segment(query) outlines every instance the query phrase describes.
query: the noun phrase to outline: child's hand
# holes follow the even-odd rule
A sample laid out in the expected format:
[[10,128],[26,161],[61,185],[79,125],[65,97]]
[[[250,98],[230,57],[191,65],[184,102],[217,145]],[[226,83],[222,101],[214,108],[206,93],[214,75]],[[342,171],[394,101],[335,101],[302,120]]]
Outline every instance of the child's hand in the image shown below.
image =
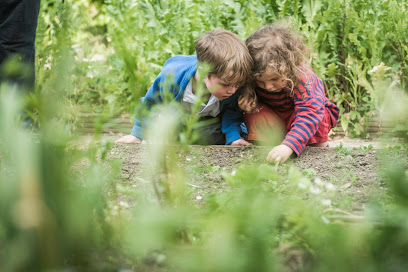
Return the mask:
[[290,147],[281,144],[281,145],[274,147],[269,153],[267,157],[267,160],[270,162],[275,162],[284,163],[290,156],[293,152],[293,151]]
[[116,144],[138,144],[142,143],[142,139],[139,138],[135,136],[131,135],[126,135],[115,141]]
[[250,145],[252,144],[243,139],[239,139],[231,143],[231,145]]
[[247,113],[257,112],[257,98],[249,95],[240,95],[240,96],[238,100],[238,105],[240,108],[242,110]]

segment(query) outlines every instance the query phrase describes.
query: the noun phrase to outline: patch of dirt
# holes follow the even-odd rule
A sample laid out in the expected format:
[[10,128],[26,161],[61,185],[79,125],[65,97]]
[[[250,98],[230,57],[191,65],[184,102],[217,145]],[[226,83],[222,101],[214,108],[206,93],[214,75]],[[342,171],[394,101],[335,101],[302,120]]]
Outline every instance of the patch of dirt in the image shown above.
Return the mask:
[[362,212],[371,199],[377,197],[386,198],[386,189],[380,179],[377,171],[380,167],[379,154],[377,150],[364,151],[356,148],[351,148],[339,151],[333,148],[317,148],[307,147],[301,155],[301,156],[292,162],[292,164],[302,170],[311,168],[315,170],[318,177],[325,181],[329,181],[337,187],[339,192],[337,195],[337,202],[342,202],[342,208],[352,212]]
[[[319,178],[336,186],[338,193],[334,202],[342,204],[337,207],[352,213],[361,213],[372,198],[377,201],[381,200],[381,205],[386,205],[387,199],[387,189],[379,175],[380,163],[379,150],[371,149],[362,150],[361,148],[328,148],[306,147],[300,157],[292,159],[278,168],[278,172],[284,165],[294,166],[300,170],[312,171]],[[187,152],[181,152],[179,147],[175,147],[175,157],[187,177],[186,183],[192,190],[191,199],[195,200],[211,193],[219,193],[229,190],[229,186],[223,178],[222,173],[232,171],[242,165],[249,164],[259,164],[266,163],[266,157],[271,147],[250,146],[246,147],[216,146],[191,146]],[[152,160],[149,155],[148,145],[114,145],[108,156],[122,160],[121,176],[124,183],[134,187],[151,186],[145,179],[149,168],[149,164]]]

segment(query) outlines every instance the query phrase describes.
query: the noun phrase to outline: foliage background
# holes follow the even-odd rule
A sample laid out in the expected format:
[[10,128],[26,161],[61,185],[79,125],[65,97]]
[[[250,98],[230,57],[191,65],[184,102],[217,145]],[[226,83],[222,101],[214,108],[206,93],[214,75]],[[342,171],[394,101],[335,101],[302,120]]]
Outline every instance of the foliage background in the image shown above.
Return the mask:
[[[182,161],[187,160],[183,151],[174,152],[174,145],[148,145],[146,164],[148,175],[140,177],[140,187],[127,184],[121,177],[121,161],[109,157],[110,143],[96,140],[85,148],[74,144],[75,137],[68,134],[80,111],[104,113],[108,116],[123,112],[131,112],[167,58],[174,54],[193,54],[193,40],[203,32],[219,27],[231,29],[244,38],[264,23],[291,16],[294,23],[305,35],[315,54],[312,60],[316,71],[325,81],[328,93],[343,108],[345,121],[356,134],[364,116],[376,108],[390,109],[388,118],[408,120],[407,99],[400,90],[406,88],[406,3],[402,1],[356,1],[352,3],[333,1],[182,1],[42,1],[37,36],[37,86],[29,101],[30,112],[42,124],[35,135],[23,128],[19,120],[24,103],[12,86],[0,85],[0,271],[9,271],[182,271],[403,271],[408,266],[408,175],[406,159],[408,138],[406,134],[401,146],[384,150],[384,162],[378,172],[382,177],[391,204],[378,203],[366,209],[358,224],[338,224],[325,218],[323,200],[331,199],[336,190],[331,183],[317,179],[311,171],[301,172],[295,168],[262,164],[245,165],[231,172],[221,171],[229,190],[209,196],[201,206],[192,205],[188,200],[192,193]],[[177,116],[162,113],[163,117],[151,133],[158,137],[168,134],[168,126],[177,122]],[[284,257],[293,255],[302,257],[297,266],[289,267]],[[316,185],[321,193],[315,196]],[[347,153],[342,146],[338,152]]]
[[[244,39],[257,29],[265,24],[285,19],[303,34],[306,42],[312,50],[311,62],[318,76],[324,80],[327,96],[341,107],[341,125],[351,136],[365,136],[370,117],[378,115],[377,110],[390,85],[397,85],[406,91],[408,82],[408,3],[403,0],[358,0],[354,1],[330,0],[276,1],[256,0],[251,1],[235,0],[187,0],[183,1],[137,0],[85,0],[71,1],[43,0],[41,6],[36,49],[38,55],[37,76],[37,91],[41,88],[52,69],[52,64],[61,51],[56,45],[60,39],[69,49],[72,60],[70,81],[73,85],[67,86],[67,96],[72,106],[71,116],[74,125],[78,111],[104,113],[110,115],[125,113],[133,115],[140,97],[144,95],[163,64],[169,57],[179,54],[194,54],[194,41],[200,34],[218,28],[230,29]],[[35,117],[38,108],[34,102],[32,109]]]

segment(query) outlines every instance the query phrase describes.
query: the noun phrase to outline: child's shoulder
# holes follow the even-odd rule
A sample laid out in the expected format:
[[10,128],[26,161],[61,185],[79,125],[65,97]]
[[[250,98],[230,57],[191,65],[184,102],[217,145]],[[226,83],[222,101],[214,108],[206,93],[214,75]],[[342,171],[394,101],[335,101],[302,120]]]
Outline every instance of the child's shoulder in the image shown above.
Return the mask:
[[177,55],[170,58],[164,63],[163,68],[167,66],[176,66],[193,65],[197,63],[197,59],[196,55]]
[[301,82],[307,82],[313,79],[316,75],[313,70],[309,67],[302,66],[298,68],[301,73]]
[[187,56],[185,55],[176,55],[167,60],[164,64],[156,80],[164,82],[169,81],[173,81],[180,85],[183,90],[197,70],[197,57],[194,55]]
[[301,73],[301,77],[298,85],[301,84],[299,85],[307,86],[307,85],[311,86],[320,80],[320,79],[309,66],[308,68],[301,67],[299,69]]
[[167,60],[163,65],[162,69],[161,70],[161,74],[182,74],[186,72],[187,71],[191,71],[195,72],[197,68],[197,57],[194,55],[176,55]]

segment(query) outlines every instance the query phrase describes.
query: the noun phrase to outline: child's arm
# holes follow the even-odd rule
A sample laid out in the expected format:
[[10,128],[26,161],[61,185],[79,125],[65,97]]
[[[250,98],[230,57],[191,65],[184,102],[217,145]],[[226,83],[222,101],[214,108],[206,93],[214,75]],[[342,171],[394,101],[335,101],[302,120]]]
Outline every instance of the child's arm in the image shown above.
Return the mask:
[[309,140],[318,130],[325,113],[325,101],[327,98],[325,97],[323,83],[314,73],[310,73],[307,77],[303,77],[301,82],[294,90],[294,100],[295,118],[291,126],[290,131],[286,134],[285,138],[281,144],[270,151],[267,158],[270,161],[274,161],[285,162],[293,152],[294,153],[299,156]]
[[325,102],[327,99],[325,96],[323,83],[312,71],[306,76],[302,77],[300,84],[294,88],[294,102],[295,118],[291,125],[291,129],[286,135],[282,143],[283,144],[289,147],[298,155],[301,153],[311,137],[316,133],[319,128],[325,114]]
[[231,97],[226,101],[225,110],[222,116],[222,131],[225,135],[226,139],[226,145],[249,145],[250,143],[244,140],[241,136],[242,128],[241,130],[241,125],[243,121],[243,113],[239,110],[238,103],[238,99],[239,93],[237,92]]
[[230,109],[226,109],[222,116],[222,131],[225,135],[226,139],[226,145],[232,145],[234,142],[234,145],[242,141],[235,142],[238,140],[242,140],[245,141],[244,145],[246,145],[246,141],[242,139],[241,134],[242,113]]
[[[197,69],[197,60],[196,56],[183,56],[179,55],[171,58],[164,63],[162,70],[156,78],[144,97],[140,99],[141,103],[146,106],[147,110],[150,110],[153,105],[161,103],[167,99],[174,100],[180,100],[183,96],[183,91],[191,78],[195,73]],[[143,134],[144,128],[142,126],[142,121],[135,117],[134,124],[131,134],[135,137],[144,140]],[[129,134],[127,139],[132,139]],[[122,142],[122,138],[117,141]]]
[[[134,125],[132,129],[131,134],[124,136],[117,140],[115,143],[120,144],[130,144],[135,143],[133,144],[138,144],[142,142],[144,138],[143,136],[143,132],[142,123],[136,115],[134,118]],[[160,92],[158,85],[159,85],[159,77],[158,77],[153,84],[149,89],[145,96],[140,99],[140,103],[141,103],[147,106],[147,109],[150,109],[154,104],[159,103],[160,103],[162,99],[160,95],[159,96]]]

